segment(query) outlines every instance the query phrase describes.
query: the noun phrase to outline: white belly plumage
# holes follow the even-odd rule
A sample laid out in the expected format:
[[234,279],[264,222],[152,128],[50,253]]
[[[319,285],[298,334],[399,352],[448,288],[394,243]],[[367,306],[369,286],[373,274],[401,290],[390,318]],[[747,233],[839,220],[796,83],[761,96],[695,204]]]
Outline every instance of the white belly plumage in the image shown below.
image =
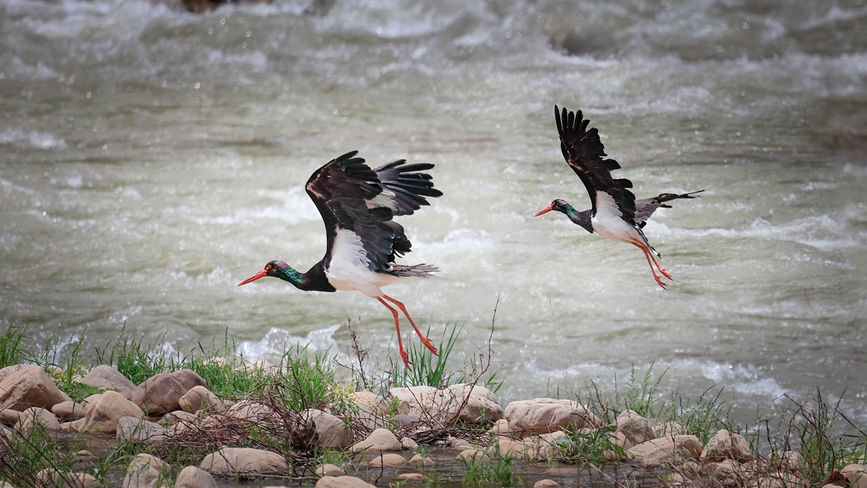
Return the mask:
[[610,238],[622,242],[631,243],[636,239],[643,240],[636,229],[622,218],[622,213],[611,195],[602,191],[597,191],[596,198],[596,213],[592,218],[593,230],[601,236]]
[[360,237],[352,231],[345,229],[337,229],[335,238],[331,253],[331,260],[325,272],[329,282],[336,290],[349,291],[355,290],[375,298],[385,295],[380,288],[401,279],[396,276],[388,274],[375,272],[370,269],[370,261],[367,256]]

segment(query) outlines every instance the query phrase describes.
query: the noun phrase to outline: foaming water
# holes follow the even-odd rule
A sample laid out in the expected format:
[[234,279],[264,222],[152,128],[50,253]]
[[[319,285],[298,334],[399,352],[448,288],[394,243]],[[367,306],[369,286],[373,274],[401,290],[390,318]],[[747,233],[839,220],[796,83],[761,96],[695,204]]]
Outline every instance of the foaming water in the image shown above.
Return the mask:
[[[99,348],[117,336],[119,328],[180,354],[228,333],[247,360],[275,360],[284,346],[304,345],[352,360],[349,321],[374,358],[396,357],[393,321],[387,309],[359,293],[305,294],[275,279],[234,286],[274,258],[305,270],[324,255],[324,226],[302,186],[316,167],[354,148],[374,166],[400,158],[436,164],[433,181],[445,194],[411,217],[400,218],[414,244],[406,263],[433,263],[443,270],[436,278],[405,281],[388,289],[435,338],[454,323],[462,326],[456,356],[485,352],[495,305],[494,366],[505,372],[501,400],[575,392],[594,383],[610,391],[633,370],[664,374],[663,387],[693,398],[715,384],[746,416],[770,407],[781,394],[810,399],[818,388],[832,396],[848,390],[842,406],[867,423],[867,392],[860,376],[867,311],[866,144],[867,45],[859,27],[867,13],[858,2],[742,3],[527,2],[380,1],[336,6],[322,15],[305,15],[306,1],[233,6],[198,15],[143,1],[105,2],[0,0],[5,23],[0,45],[0,257],[0,319],[27,326],[35,344],[81,337]],[[560,156],[552,105],[584,110],[639,199],[663,192],[707,191],[656,213],[644,230],[675,280],[666,292],[655,286],[644,258],[634,248],[590,235],[558,214],[532,217],[557,197],[588,208],[587,192]]]

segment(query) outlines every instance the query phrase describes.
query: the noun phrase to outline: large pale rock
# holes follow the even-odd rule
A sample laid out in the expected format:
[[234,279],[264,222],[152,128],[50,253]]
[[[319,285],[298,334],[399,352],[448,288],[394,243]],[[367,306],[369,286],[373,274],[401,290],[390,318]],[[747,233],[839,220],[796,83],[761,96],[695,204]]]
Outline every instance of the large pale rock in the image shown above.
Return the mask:
[[474,449],[477,447],[474,446],[466,439],[449,436],[447,440],[452,449],[456,451],[461,451],[469,449]]
[[423,483],[429,480],[428,477],[420,473],[402,473],[397,476],[397,481],[407,481],[414,482]]
[[223,408],[222,401],[213,393],[204,386],[198,385],[189,390],[178,399],[179,405],[182,410],[189,413],[195,413],[201,410],[207,411],[213,409],[218,410]]
[[698,437],[693,435],[675,435],[673,438],[675,443],[686,449],[694,459],[699,460],[701,456],[703,448]]
[[150,416],[160,416],[172,411],[180,409],[179,399],[188,391],[196,386],[205,386],[205,381],[196,373],[188,369],[184,369],[170,373],[160,373],[150,378],[137,387],[132,395],[131,400],[138,405]]
[[731,459],[726,459],[716,464],[710,477],[720,485],[727,487],[744,487],[747,474],[746,470],[738,462]]
[[383,415],[388,413],[389,404],[386,400],[372,392],[368,391],[350,392],[349,397],[350,401],[360,408],[371,412],[375,414]]
[[713,462],[722,461],[726,459],[733,459],[739,462],[746,462],[751,460],[752,456],[749,445],[745,438],[737,434],[733,434],[722,428],[709,440],[702,453],[701,459],[706,462]]
[[365,391],[349,393],[349,397],[355,406],[356,411],[354,416],[359,425],[366,429],[373,430],[377,428],[392,428],[394,423],[390,420],[394,417],[388,413],[391,404],[372,392]]
[[461,451],[455,458],[455,460],[462,461],[489,461],[493,459],[496,454],[492,451],[487,451],[482,449],[474,448],[469,448]]
[[317,435],[316,440],[317,444],[321,447],[345,450],[352,443],[354,436],[352,428],[345,424],[342,420],[335,416],[317,409],[311,409],[306,412],[306,418],[313,421],[315,430]]
[[16,425],[17,428],[23,430],[32,430],[37,424],[47,431],[58,431],[61,429],[60,424],[56,416],[44,408],[40,407],[33,407],[23,411]]
[[116,390],[122,394],[125,398],[130,399],[134,390],[136,389],[136,385],[113,367],[106,365],[99,365],[90,370],[82,379],[80,383],[104,390]]
[[165,481],[166,475],[171,467],[161,460],[149,454],[137,454],[128,467],[122,484],[122,488],[156,488],[160,481]]
[[842,469],[841,473],[849,483],[851,488],[867,488],[867,465],[857,464],[851,464]]
[[522,442],[506,438],[501,438],[497,441],[496,450],[502,457],[512,458],[523,457],[524,453],[527,449],[527,445]]
[[72,472],[73,473],[62,473],[46,468],[36,473],[34,481],[37,488],[98,488],[103,486],[96,478],[89,474]]
[[637,445],[627,450],[627,455],[645,467],[655,467],[665,465],[679,465],[689,459],[696,458],[700,455],[700,446],[697,454],[693,451],[700,442],[696,436],[676,436],[681,439],[664,438],[654,439]]
[[407,463],[404,457],[398,454],[393,453],[389,453],[376,457],[369,462],[368,466],[379,468],[384,468],[399,467]]
[[0,406],[0,410],[10,409],[18,411],[23,411],[31,407],[43,407],[50,410],[53,406],[68,399],[56,386],[51,378],[41,367],[34,365],[15,365],[0,369]]
[[219,451],[206,455],[199,467],[215,475],[246,477],[252,477],[269,474],[280,474],[289,471],[289,466],[283,457],[274,452],[249,448],[224,448]]
[[330,476],[324,476],[317,481],[315,488],[375,488],[375,486],[368,483],[359,478],[351,476],[340,476],[336,477]]
[[401,443],[393,433],[388,430],[379,428],[375,430],[364,440],[352,446],[351,449],[353,452],[366,451],[372,452],[387,451],[401,451],[402,447]]
[[338,466],[331,464],[325,464],[318,467],[315,471],[318,477],[330,476],[334,477],[338,476],[342,476],[346,474],[344,470]]
[[509,436],[511,433],[508,420],[504,418],[497,420],[494,425],[489,431],[490,434],[496,436]]
[[541,434],[559,431],[570,426],[577,429],[588,427],[600,427],[602,422],[585,407],[572,400],[559,400],[547,398],[539,398],[532,400],[511,402],[505,409],[505,417],[509,422],[509,428],[513,435],[523,436],[535,433]]
[[609,442],[617,446],[619,446],[625,451],[627,451],[636,445],[633,442],[629,440],[623,432],[619,431],[614,431],[608,435]]
[[664,420],[652,425],[653,434],[653,438],[668,437],[672,437],[684,434],[685,430],[682,424],[676,421]]
[[221,423],[223,417],[231,418],[238,422],[258,425],[279,424],[281,420],[280,416],[274,412],[271,408],[264,404],[253,400],[242,400],[225,408],[225,410],[214,416],[208,417],[210,419],[215,419]]
[[168,436],[168,432],[166,428],[156,423],[133,417],[121,417],[117,423],[116,436],[118,440],[122,441],[130,439],[136,440],[141,442],[150,443],[163,442]]
[[11,426],[16,424],[20,419],[22,412],[17,410],[7,409],[3,410],[0,410],[0,423]]
[[398,411],[403,414],[414,415],[424,419],[434,419],[441,422],[462,421],[473,424],[479,424],[499,420],[502,416],[502,409],[497,402],[496,396],[489,390],[480,386],[473,386],[469,384],[457,384],[442,390],[426,386],[419,386],[407,388],[394,388],[390,390],[390,395],[400,400]]
[[643,417],[636,412],[631,410],[625,410],[616,418],[616,431],[623,433],[627,440],[631,442],[633,446],[647,441],[653,438],[653,432],[647,419]]
[[414,451],[418,448],[418,444],[411,438],[406,436],[399,439],[403,450]]
[[194,466],[187,466],[180,472],[173,488],[217,488],[217,483],[211,474],[206,471]]
[[80,403],[76,403],[72,401],[64,401],[53,406],[51,410],[53,414],[62,419],[69,420],[77,420],[86,417],[86,404]]
[[537,481],[532,488],[559,488],[562,486],[554,480],[546,479]]
[[73,428],[82,431],[95,431],[103,434],[112,435],[116,433],[118,420],[123,417],[134,417],[140,419],[144,417],[142,410],[135,404],[128,400],[120,393],[110,390],[103,393],[94,403],[89,403],[86,409],[86,417],[73,423]]
[[412,456],[408,462],[409,465],[416,466],[420,465],[423,466],[432,466],[436,463],[428,456],[423,457],[417,454]]
[[[160,419],[160,425],[165,426],[167,435],[171,436],[180,434],[192,429],[200,429],[199,419],[196,415],[181,411],[176,411],[168,413]],[[206,416],[201,423],[201,428],[218,428],[218,422],[212,418],[210,422]],[[205,424],[209,424],[211,427],[205,427]]]

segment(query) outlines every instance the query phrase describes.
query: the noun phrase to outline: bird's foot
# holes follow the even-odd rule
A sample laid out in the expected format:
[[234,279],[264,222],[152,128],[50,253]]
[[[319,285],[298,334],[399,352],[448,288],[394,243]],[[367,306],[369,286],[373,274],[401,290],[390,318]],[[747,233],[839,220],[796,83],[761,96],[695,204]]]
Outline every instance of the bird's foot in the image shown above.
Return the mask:
[[410,361],[409,360],[408,355],[406,351],[401,348],[400,351],[400,355],[405,365],[408,370],[412,371],[411,365],[414,364]]
[[661,280],[658,276],[654,276],[655,281],[656,281],[659,285],[664,291],[666,288],[667,284]]
[[671,280],[673,280],[673,278],[671,274],[667,272],[664,268],[659,268],[659,271],[667,278]]
[[420,335],[420,339],[423,345],[431,352],[436,356],[438,356],[438,352],[437,348],[433,345],[429,338],[421,336]]

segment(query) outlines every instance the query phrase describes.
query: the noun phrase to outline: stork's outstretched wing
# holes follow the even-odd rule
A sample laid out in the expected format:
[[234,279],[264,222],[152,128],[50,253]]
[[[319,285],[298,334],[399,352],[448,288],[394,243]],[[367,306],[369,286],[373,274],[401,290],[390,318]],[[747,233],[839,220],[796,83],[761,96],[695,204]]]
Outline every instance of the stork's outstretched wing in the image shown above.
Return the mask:
[[358,151],[351,151],[331,161],[313,173],[306,184],[306,190],[318,209],[325,223],[327,235],[327,248],[326,257],[331,254],[337,230],[344,229],[354,232],[361,240],[371,271],[388,271],[395,258],[411,251],[411,243],[405,235],[402,226],[392,220],[394,216],[411,214],[421,206],[429,204],[424,197],[437,197],[443,193],[433,188],[430,175],[416,172],[433,168],[432,164],[405,165],[405,160],[396,161],[373,170],[366,164],[364,159],[356,157]]
[[597,209],[597,193],[606,193],[612,197],[625,221],[632,224],[635,216],[635,196],[628,189],[633,186],[629,179],[613,179],[610,172],[620,168],[619,163],[612,159],[605,159],[605,153],[596,128],[587,129],[589,121],[584,119],[581,111],[571,112],[564,108],[561,115],[560,109],[555,104],[555,118],[561,142],[561,150],[566,161],[583,182],[591,199],[593,215]]
[[671,206],[666,204],[665,202],[683,198],[688,199],[696,198],[695,194],[703,192],[705,190],[699,190],[682,194],[664,193],[652,198],[640,199],[635,201],[635,214],[634,219],[636,224],[643,227],[646,222],[658,208],[671,208]]

